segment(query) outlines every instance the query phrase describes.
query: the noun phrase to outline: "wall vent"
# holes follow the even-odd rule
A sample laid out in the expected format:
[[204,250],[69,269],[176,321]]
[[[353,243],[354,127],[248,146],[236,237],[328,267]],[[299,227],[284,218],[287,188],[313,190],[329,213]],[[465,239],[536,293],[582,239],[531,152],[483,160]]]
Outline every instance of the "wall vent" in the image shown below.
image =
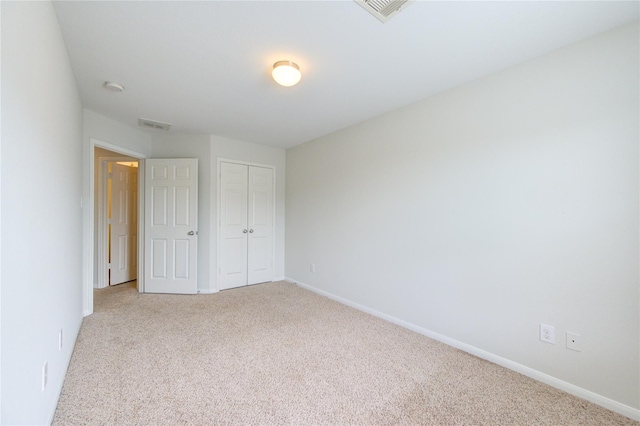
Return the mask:
[[165,131],[169,131],[171,124],[142,118],[138,118],[138,125],[142,127],[157,129]]
[[353,0],[358,4],[382,22],[384,23],[403,9],[412,1],[410,0]]

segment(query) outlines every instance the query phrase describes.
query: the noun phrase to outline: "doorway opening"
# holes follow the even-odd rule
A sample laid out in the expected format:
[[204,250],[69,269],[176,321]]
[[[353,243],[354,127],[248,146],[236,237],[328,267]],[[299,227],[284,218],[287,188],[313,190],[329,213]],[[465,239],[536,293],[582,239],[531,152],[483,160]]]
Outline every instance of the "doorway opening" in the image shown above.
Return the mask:
[[94,288],[101,288],[133,281],[138,279],[138,214],[139,206],[138,187],[139,176],[138,171],[139,159],[113,151],[96,146],[94,150],[95,193],[94,250]]

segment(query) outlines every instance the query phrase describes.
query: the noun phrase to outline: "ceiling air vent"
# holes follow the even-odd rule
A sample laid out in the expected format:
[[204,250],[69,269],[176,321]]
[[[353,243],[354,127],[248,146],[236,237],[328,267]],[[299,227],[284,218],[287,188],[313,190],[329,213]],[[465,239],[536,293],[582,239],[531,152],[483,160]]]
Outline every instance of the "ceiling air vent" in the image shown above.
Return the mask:
[[396,14],[410,3],[410,0],[353,0],[358,4],[382,22],[384,23]]
[[138,125],[144,127],[161,130],[165,131],[169,131],[171,124],[156,121],[142,118],[138,118]]

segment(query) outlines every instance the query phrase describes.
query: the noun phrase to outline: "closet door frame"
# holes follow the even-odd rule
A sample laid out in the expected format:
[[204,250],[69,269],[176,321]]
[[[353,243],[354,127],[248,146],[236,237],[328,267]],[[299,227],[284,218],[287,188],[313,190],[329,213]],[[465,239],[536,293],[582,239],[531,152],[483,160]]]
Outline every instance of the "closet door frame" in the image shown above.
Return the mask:
[[247,166],[251,166],[271,169],[273,178],[272,185],[272,213],[273,217],[272,226],[272,264],[275,268],[275,250],[276,206],[276,190],[277,186],[276,179],[276,167],[272,165],[231,159],[221,158],[218,157],[216,166],[217,188],[217,196],[216,200],[217,204],[216,215],[216,240],[217,244],[216,253],[215,277],[216,275],[215,292],[220,291],[221,283],[222,232],[221,227],[221,211],[222,207],[221,198],[222,181],[221,176],[221,163],[230,163]]

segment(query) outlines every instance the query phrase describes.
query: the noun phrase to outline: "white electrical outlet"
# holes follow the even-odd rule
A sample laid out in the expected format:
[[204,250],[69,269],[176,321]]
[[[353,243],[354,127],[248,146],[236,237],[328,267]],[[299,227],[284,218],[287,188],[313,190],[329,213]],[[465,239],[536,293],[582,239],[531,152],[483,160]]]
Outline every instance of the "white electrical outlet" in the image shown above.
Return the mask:
[[42,368],[42,377],[41,390],[44,391],[46,387],[48,379],[48,364],[46,361]]
[[311,273],[315,273],[316,271],[316,265],[314,264],[310,264],[310,271]]
[[540,340],[547,343],[555,344],[555,330],[554,326],[543,324],[541,322],[540,327]]
[[581,335],[576,333],[566,331],[566,347],[569,349],[580,352],[581,350]]

